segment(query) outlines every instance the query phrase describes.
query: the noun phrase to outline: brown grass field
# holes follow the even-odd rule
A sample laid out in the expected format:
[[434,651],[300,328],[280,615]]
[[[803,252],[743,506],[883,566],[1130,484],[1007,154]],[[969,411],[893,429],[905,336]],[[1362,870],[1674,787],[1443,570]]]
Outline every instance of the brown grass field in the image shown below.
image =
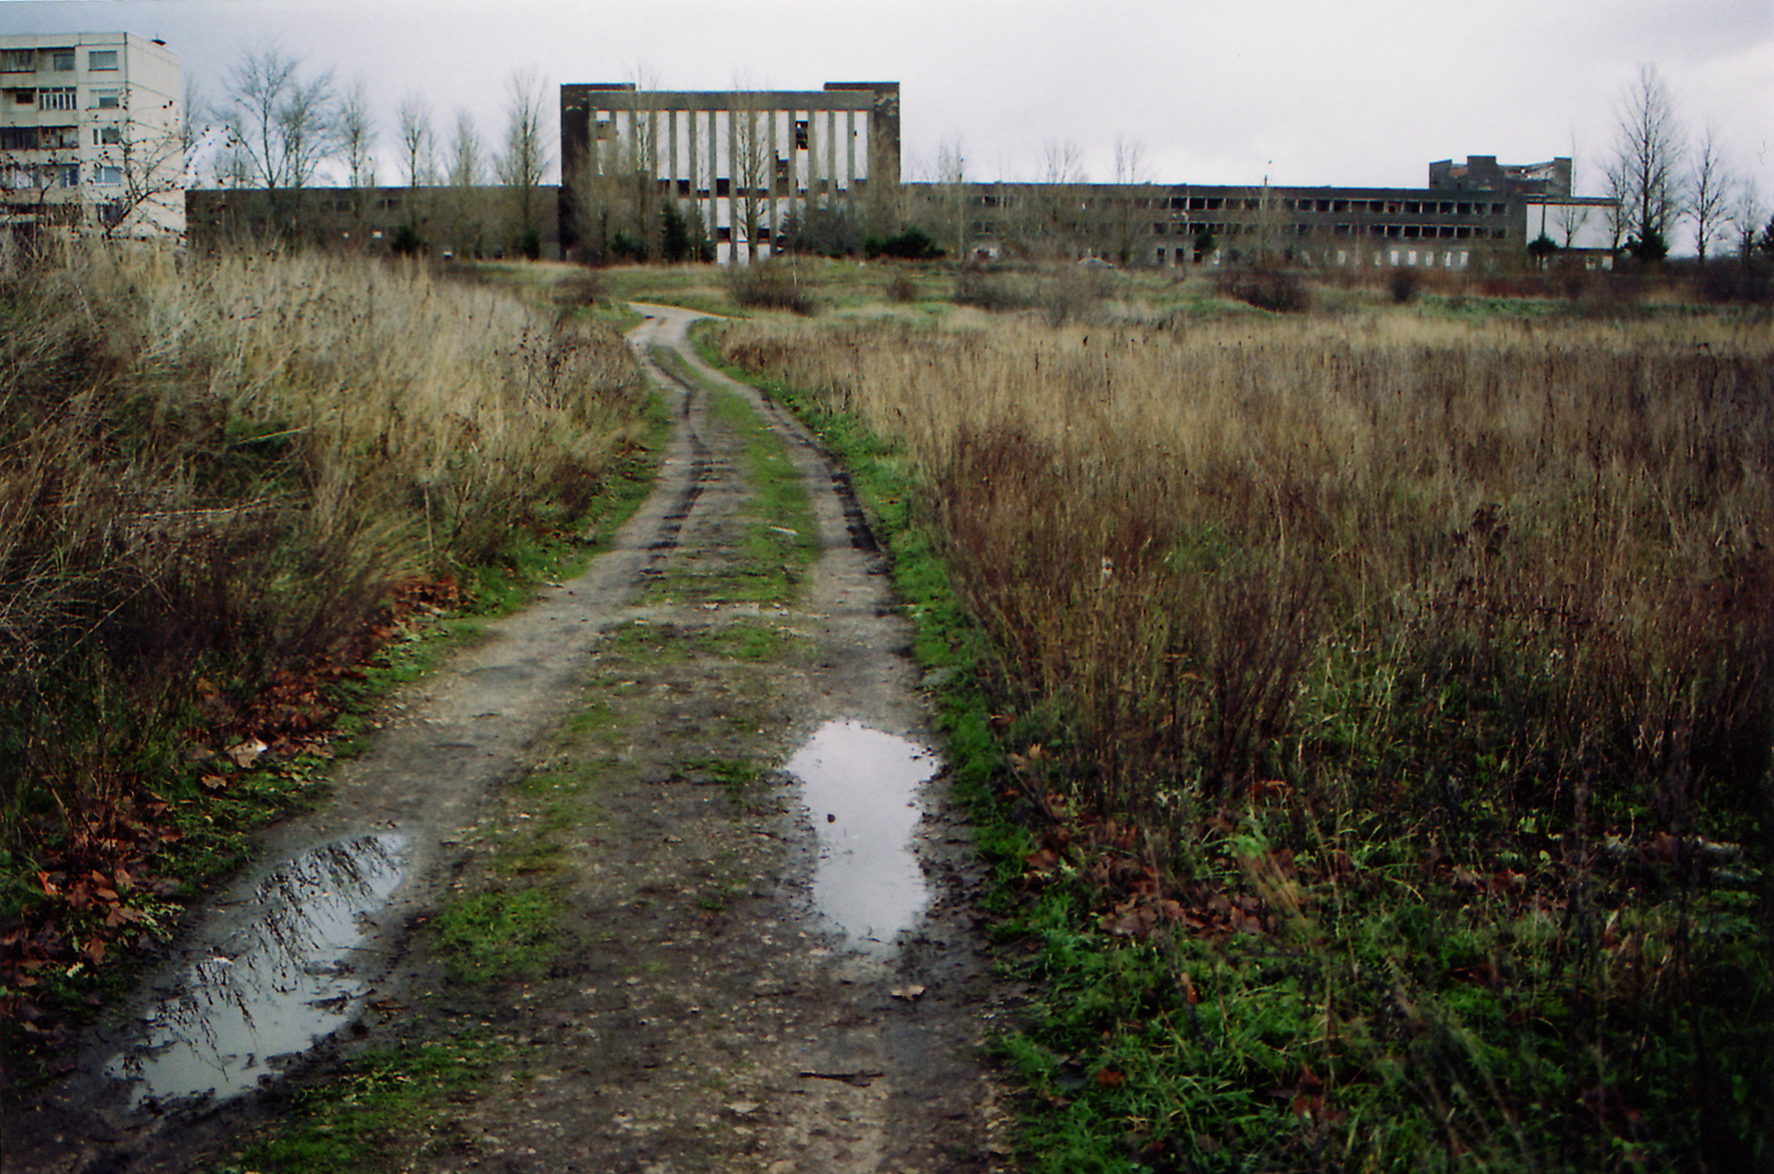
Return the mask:
[[[1101,928],[1150,941],[1158,970],[1189,988],[1097,1020],[1062,1005],[1103,991],[1102,971],[1049,962],[1058,1011],[1013,1048],[1038,1091],[1071,1048],[1104,1054],[1104,1071],[1141,1075],[1150,1095],[1106,1091],[1098,1132],[1142,1134],[1159,1169],[1395,1168],[1435,1158],[1451,1169],[1747,1169],[1772,1160],[1766,1094],[1774,1093],[1770,748],[1774,731],[1774,337],[1763,314],[1465,315],[1376,307],[1364,312],[1051,323],[1061,315],[857,313],[734,323],[720,350],[821,420],[848,415],[888,442],[925,488],[917,500],[963,599],[988,636],[992,703],[1022,789],[1060,830],[1034,842],[1029,874],[1094,876]],[[1153,1024],[1197,1009],[1204,970],[1219,980],[1217,1029],[1242,1062]],[[1042,1145],[1083,1158],[1050,1112]],[[1261,1108],[1283,1092],[1296,1110],[1280,1128]]]

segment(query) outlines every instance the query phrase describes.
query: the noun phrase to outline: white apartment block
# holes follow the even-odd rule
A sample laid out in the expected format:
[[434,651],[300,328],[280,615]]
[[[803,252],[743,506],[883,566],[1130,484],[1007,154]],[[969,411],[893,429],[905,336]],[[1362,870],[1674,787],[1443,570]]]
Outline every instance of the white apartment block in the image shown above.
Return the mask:
[[183,117],[182,75],[179,59],[160,42],[117,32],[0,35],[0,227],[146,238],[183,235],[185,227],[185,157],[179,140]]

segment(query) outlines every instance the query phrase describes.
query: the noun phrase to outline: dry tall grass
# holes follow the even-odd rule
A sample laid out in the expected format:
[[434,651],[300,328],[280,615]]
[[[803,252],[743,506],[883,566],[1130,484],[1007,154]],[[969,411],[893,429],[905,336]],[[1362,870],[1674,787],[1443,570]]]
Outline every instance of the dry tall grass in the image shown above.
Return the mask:
[[[998,638],[1027,702],[1046,706],[1087,754],[1097,800],[1145,815],[1275,774],[1312,783],[1324,762],[1360,759],[1372,803],[1439,777],[1483,775],[1483,794],[1511,806],[1570,806],[1598,795],[1653,810],[1661,827],[1684,831],[1703,800],[1748,817],[1760,813],[1774,699],[1774,345],[1765,329],[1724,324],[1455,325],[1398,316],[1361,325],[1316,321],[1204,326],[1188,332],[1046,331],[1022,322],[959,329],[740,323],[726,333],[727,354],[861,415],[926,469],[964,591]],[[1420,726],[1412,748],[1393,746],[1400,722]]]
[[20,818],[50,801],[72,810],[143,766],[187,715],[198,670],[249,681],[268,664],[318,651],[356,626],[391,582],[421,571],[437,573],[496,553],[510,530],[583,510],[610,466],[639,435],[640,385],[627,350],[613,334],[586,331],[489,289],[437,283],[425,271],[321,256],[179,259],[167,254],[92,252],[33,269],[0,262],[0,694],[3,698],[0,828],[15,835]]
[[[725,352],[900,442],[927,484],[926,519],[945,543],[955,581],[1002,657],[995,703],[1018,753],[1013,769],[1048,811],[1095,811],[1103,858],[1076,850],[1091,825],[1060,830],[1026,864],[1102,877],[1111,909],[1069,938],[1036,913],[1043,959],[1081,1007],[1033,1030],[1041,1045],[1123,1074],[1134,1094],[1102,1093],[1104,1147],[1136,1136],[1183,1168],[1518,1169],[1765,1168],[1771,1133],[1767,1098],[1731,1090],[1770,1088],[1768,914],[1774,907],[1774,809],[1769,763],[1774,717],[1774,335],[1728,322],[1458,326],[1398,315],[1383,320],[1205,323],[1177,333],[987,326],[733,324]],[[1172,978],[1121,987],[1141,951],[1095,959],[1105,937],[1145,927],[1175,962]],[[1112,883],[1130,851],[1165,867],[1174,910]],[[1210,928],[1225,885],[1270,923],[1225,935]]]

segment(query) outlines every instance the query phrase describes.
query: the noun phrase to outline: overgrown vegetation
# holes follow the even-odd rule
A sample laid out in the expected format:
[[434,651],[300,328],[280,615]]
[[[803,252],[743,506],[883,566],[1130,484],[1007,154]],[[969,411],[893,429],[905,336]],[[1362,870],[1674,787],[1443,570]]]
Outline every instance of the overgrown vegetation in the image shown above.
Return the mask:
[[95,251],[29,267],[0,263],[0,877],[0,1007],[10,1027],[53,1035],[72,986],[132,935],[163,925],[179,882],[156,856],[176,844],[185,874],[237,859],[236,832],[313,788],[339,708],[366,685],[366,658],[416,622],[467,602],[487,607],[572,547],[588,516],[612,509],[642,465],[653,419],[631,357],[614,334],[488,288],[435,282],[423,268],[320,257],[229,256],[207,259]]
[[728,292],[734,303],[742,308],[784,310],[810,317],[816,309],[811,289],[803,280],[799,267],[792,262],[764,262],[743,266],[733,266],[727,272],[725,279]]
[[[1002,1051],[1029,1087],[1025,1160],[1035,1170],[1460,1169],[1756,1169],[1770,1162],[1774,1093],[1770,745],[1774,741],[1773,364],[1767,332],[1729,318],[1460,324],[1402,311],[1361,325],[1294,319],[1166,332],[1037,329],[1026,321],[967,330],[889,322],[732,324],[723,352],[799,402],[833,441],[913,479],[888,512],[902,566],[939,552],[966,607],[920,602],[921,652],[980,673],[988,695],[948,706],[952,750],[980,771],[988,714],[1008,757],[993,781],[1006,822],[990,827],[1010,958],[1044,993]],[[968,615],[990,639],[972,662]]]

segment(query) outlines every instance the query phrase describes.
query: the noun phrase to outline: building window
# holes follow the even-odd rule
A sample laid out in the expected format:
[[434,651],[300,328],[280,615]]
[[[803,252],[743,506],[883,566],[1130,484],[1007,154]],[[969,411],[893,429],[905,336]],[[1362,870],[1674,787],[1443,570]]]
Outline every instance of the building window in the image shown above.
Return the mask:
[[61,169],[60,179],[63,187],[72,188],[78,187],[80,183],[80,164],[69,164]]
[[119,68],[119,52],[115,49],[109,49],[101,50],[95,49],[88,52],[88,69],[94,71],[113,71]]
[[46,127],[40,128],[38,145],[46,149],[67,148],[76,148],[80,145],[79,141],[78,128],[74,126],[64,126],[62,127]]
[[93,95],[93,104],[96,109],[115,109],[120,107],[121,97],[120,92],[116,90],[94,90]]
[[35,72],[35,50],[30,48],[0,50],[0,72]]
[[94,142],[103,145],[117,145],[122,143],[122,127],[114,124],[94,128]]
[[37,91],[37,105],[39,110],[69,111],[77,109],[76,97],[78,92],[72,87],[43,88]]
[[122,167],[102,165],[95,169],[95,182],[101,186],[117,186],[123,183]]
[[62,72],[72,72],[76,68],[75,61],[75,52],[73,48],[55,48],[47,51],[51,59],[51,67],[53,71]]

